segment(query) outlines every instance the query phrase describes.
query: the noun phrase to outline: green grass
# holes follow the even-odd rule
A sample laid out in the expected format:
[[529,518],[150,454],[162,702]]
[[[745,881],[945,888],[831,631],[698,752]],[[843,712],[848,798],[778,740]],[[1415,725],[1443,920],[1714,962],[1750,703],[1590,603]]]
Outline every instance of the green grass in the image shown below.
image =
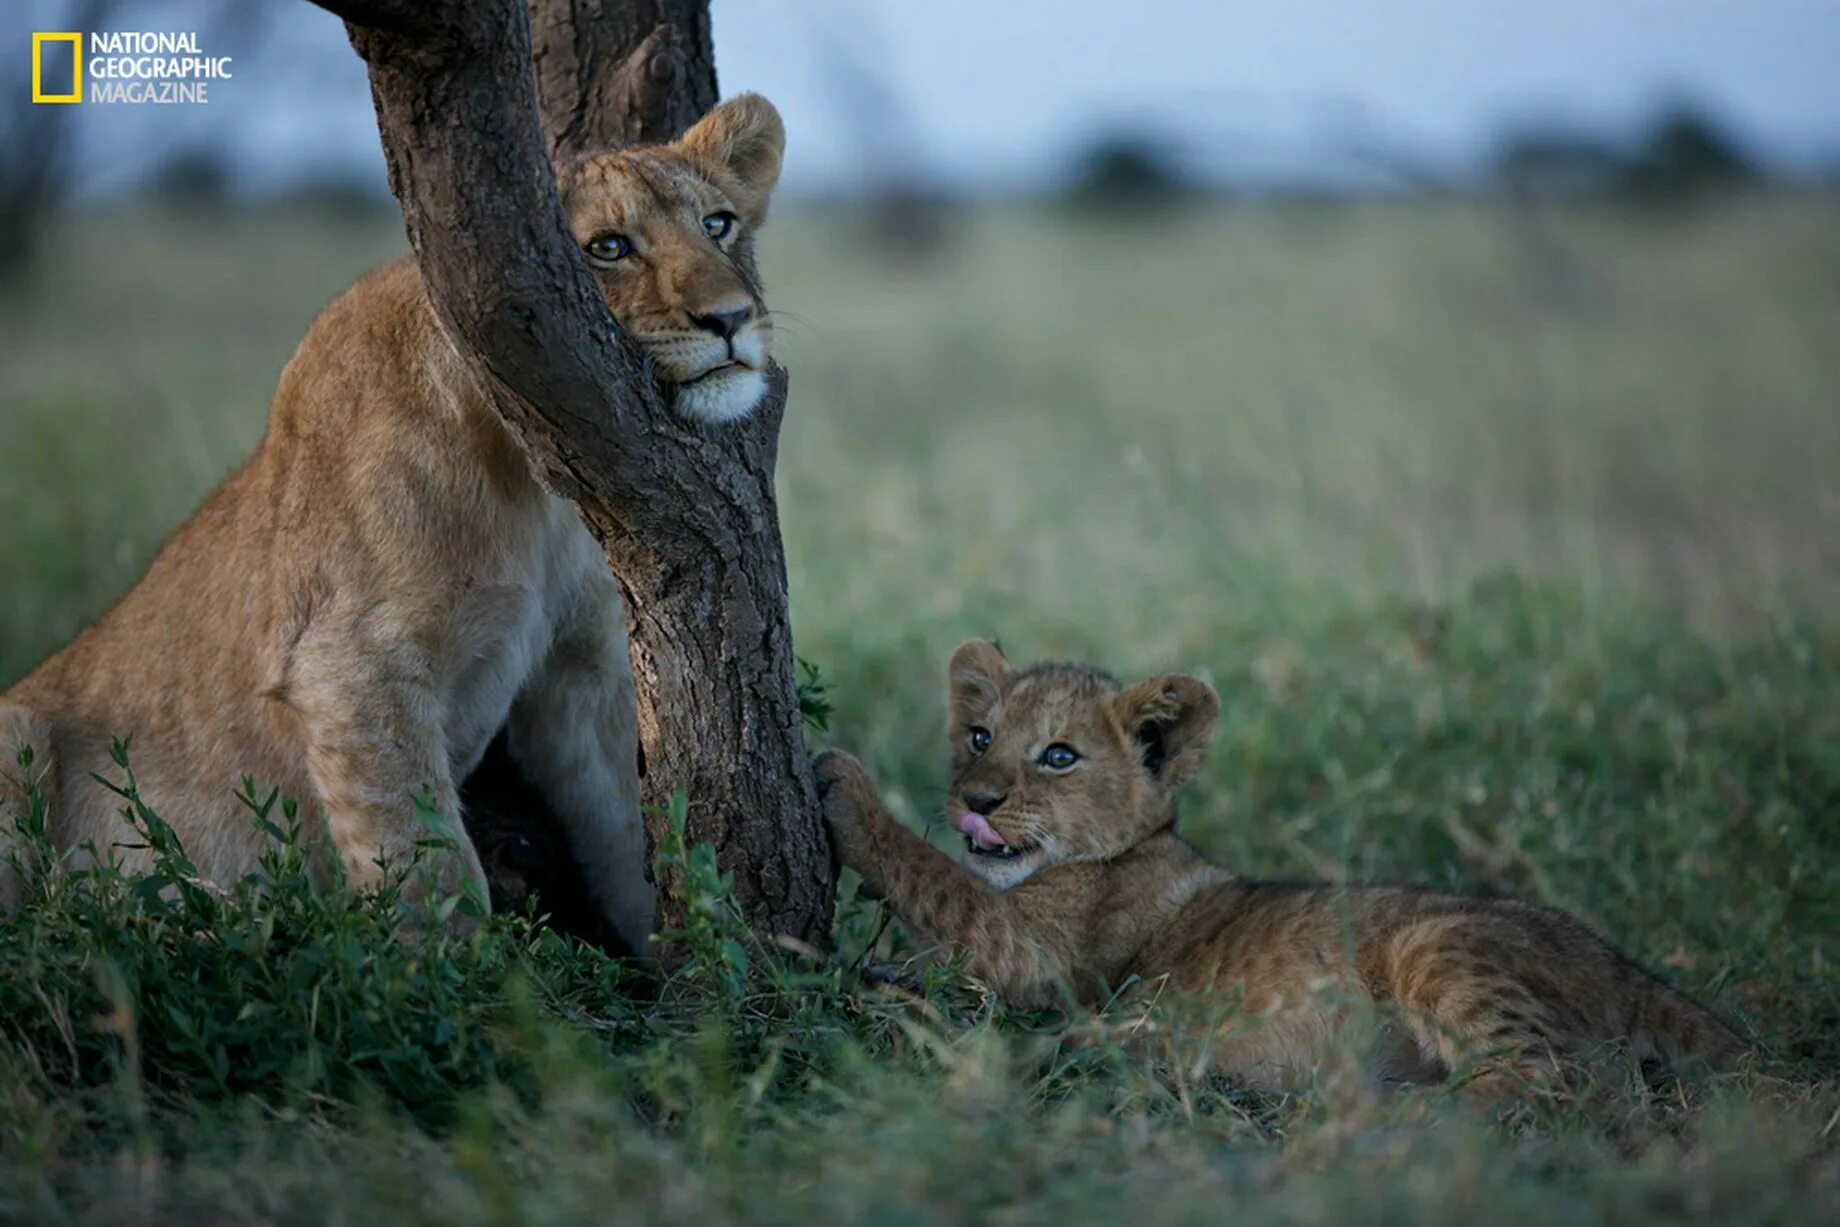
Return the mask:
[[[883,987],[858,973],[905,950],[873,905],[848,900],[837,955],[817,965],[741,942],[706,865],[691,875],[708,901],[688,968],[651,987],[513,917],[441,943],[404,939],[390,902],[308,891],[277,842],[274,883],[219,896],[101,874],[72,880],[0,935],[0,1220],[373,1222],[668,1220],[1439,1222],[1832,1221],[1840,1203],[1840,417],[1840,237],[1833,200],[1779,198],[1660,219],[1582,211],[1528,219],[1468,206],[1205,210],[1120,227],[1012,206],[963,212],[937,258],[905,264],[868,248],[851,214],[787,209],[766,248],[794,390],[780,474],[797,642],[828,680],[832,739],[866,758],[905,818],[937,828],[943,658],[967,634],[1000,635],[1015,655],[1087,657],[1127,675],[1181,667],[1208,675],[1226,700],[1214,756],[1186,802],[1185,828],[1212,856],[1255,873],[1406,880],[1524,896],[1567,908],[1734,1019],[1771,1052],[1765,1067],[1660,1094],[1614,1085],[1578,1101],[1534,1099],[1499,1119],[1437,1092],[1373,1098],[1332,1063],[1298,1095],[1255,1095],[1131,1051],[1108,1019],[1007,1018],[949,968]],[[207,487],[255,443],[273,377],[318,305],[401,241],[393,229],[282,216],[213,223],[120,217],[59,238],[55,276],[0,308],[0,679],[14,678],[117,595]]]

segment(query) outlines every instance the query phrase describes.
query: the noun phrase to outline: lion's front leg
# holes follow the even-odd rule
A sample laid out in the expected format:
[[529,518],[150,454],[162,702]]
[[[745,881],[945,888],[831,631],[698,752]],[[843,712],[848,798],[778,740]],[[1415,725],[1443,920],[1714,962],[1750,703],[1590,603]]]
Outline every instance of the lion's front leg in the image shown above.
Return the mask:
[[883,862],[900,844],[896,831],[912,836],[883,807],[873,781],[859,761],[843,751],[831,750],[815,756],[812,766],[820,797],[821,808],[839,863],[857,872],[874,890],[882,890]]
[[840,861],[863,877],[921,943],[942,945],[971,955],[970,969],[1013,1005],[1032,1006],[1052,998],[1070,970],[1070,951],[1061,948],[1060,934],[1040,927],[1014,897],[994,890],[895,819],[882,804],[872,779],[856,758],[834,749],[818,756],[813,763],[823,814]]
[[[306,742],[308,767],[333,840],[341,854],[348,880],[363,888],[378,886],[387,869],[400,869],[427,858],[406,884],[407,899],[423,907],[443,896],[468,891],[482,910],[489,905],[484,870],[464,826],[441,718],[442,705],[431,667],[419,650],[396,645],[359,650],[330,632],[302,645],[293,662],[289,699],[300,720]],[[433,845],[416,802],[425,795],[446,836],[442,846]],[[450,927],[465,929],[473,922],[457,910],[451,914]]]

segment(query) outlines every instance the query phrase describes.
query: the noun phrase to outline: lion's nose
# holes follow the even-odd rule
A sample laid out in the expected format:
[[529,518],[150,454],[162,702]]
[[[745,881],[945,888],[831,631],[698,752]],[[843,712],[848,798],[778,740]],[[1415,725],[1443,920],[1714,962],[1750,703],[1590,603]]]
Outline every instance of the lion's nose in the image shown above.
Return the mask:
[[987,817],[1000,807],[1006,798],[1006,794],[979,793],[968,793],[963,798],[967,808],[972,812]]
[[751,304],[740,308],[693,316],[698,326],[726,340],[731,339],[754,315],[754,309]]

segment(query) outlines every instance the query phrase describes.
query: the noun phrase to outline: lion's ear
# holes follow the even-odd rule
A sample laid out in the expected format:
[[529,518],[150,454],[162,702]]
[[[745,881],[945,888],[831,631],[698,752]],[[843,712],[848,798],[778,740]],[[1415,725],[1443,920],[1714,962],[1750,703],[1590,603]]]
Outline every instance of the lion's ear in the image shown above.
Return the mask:
[[1220,706],[1216,693],[1204,682],[1191,676],[1168,673],[1129,688],[1117,697],[1114,709],[1124,729],[1138,749],[1147,770],[1165,786],[1173,788],[1188,779],[1199,766],[1210,743]]
[[950,723],[955,730],[982,722],[1000,700],[1008,684],[1011,672],[1007,659],[995,644],[987,640],[973,639],[957,648],[949,660],[947,705]]
[[735,202],[751,226],[764,220],[770,195],[779,178],[785,142],[784,126],[775,106],[758,94],[744,93],[719,104],[694,125],[675,144],[681,152],[715,165],[742,196]]

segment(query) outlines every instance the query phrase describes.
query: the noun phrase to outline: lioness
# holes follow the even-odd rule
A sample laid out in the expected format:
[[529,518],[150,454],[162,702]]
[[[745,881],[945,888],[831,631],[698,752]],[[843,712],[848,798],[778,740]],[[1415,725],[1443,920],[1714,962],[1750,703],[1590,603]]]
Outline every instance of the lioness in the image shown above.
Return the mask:
[[[415,263],[404,259],[369,275],[322,311],[281,376],[262,445],[166,544],[121,602],[0,698],[0,802],[23,803],[14,747],[34,746],[33,773],[49,796],[49,834],[58,848],[120,846],[119,800],[90,777],[109,768],[111,737],[130,734],[140,794],[173,825],[203,876],[223,882],[257,869],[263,841],[233,793],[245,773],[303,800],[311,826],[328,831],[352,880],[367,885],[426,839],[413,800],[425,791],[458,841],[436,878],[441,889],[486,886],[457,801],[457,788],[501,727],[524,774],[559,818],[597,906],[632,950],[645,951],[654,915],[637,806],[635,709],[623,613],[614,578],[572,503],[547,493],[436,320]],[[650,354],[684,415],[714,425],[746,415],[761,401],[773,331],[756,272],[753,241],[779,174],[784,138],[780,116],[765,99],[746,94],[719,105],[675,143],[582,157],[556,169],[567,217],[616,319]],[[0,890],[16,898],[21,883],[1,866]]]
[[1194,677],[1166,674],[1125,689],[1095,668],[1056,663],[1013,671],[995,645],[973,640],[955,651],[949,666],[948,713],[954,768],[947,804],[967,851],[958,865],[888,815],[862,765],[844,753],[829,751],[814,763],[837,852],[923,942],[968,954],[970,969],[1010,1003],[1026,1007],[1048,1002],[1064,989],[1094,1005],[1132,977],[1238,1000],[1242,1010],[1211,1048],[1217,1069],[1251,1079],[1283,1082],[1314,1066],[1355,1005],[1379,1005],[1387,1016],[1373,1073],[1386,1080],[1441,1080],[1470,1059],[1499,1059],[1481,1083],[1499,1086],[1560,1055],[1626,1037],[1645,1060],[1692,1054],[1723,1064],[1743,1051],[1738,1037],[1711,1014],[1626,960],[1577,920],[1540,906],[1403,888],[1251,881],[1208,863],[1175,833],[1174,791],[1198,768],[1220,706],[1212,689]]

